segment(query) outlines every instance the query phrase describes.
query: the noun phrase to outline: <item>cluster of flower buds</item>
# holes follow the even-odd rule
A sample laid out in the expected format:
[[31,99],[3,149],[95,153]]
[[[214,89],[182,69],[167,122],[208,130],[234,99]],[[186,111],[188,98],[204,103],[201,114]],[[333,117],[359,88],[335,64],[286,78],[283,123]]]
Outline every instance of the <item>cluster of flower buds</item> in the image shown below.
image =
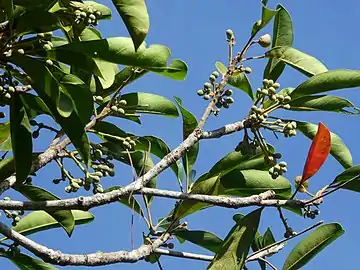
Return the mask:
[[287,122],[283,128],[283,132],[285,137],[291,137],[296,136],[297,132],[296,134],[297,123],[294,121],[290,122]]
[[39,40],[39,42],[43,49],[47,51],[47,50],[51,50],[53,47],[53,43],[51,41],[53,34],[52,32],[47,32],[43,33],[39,33],[37,36]]
[[275,179],[279,176],[286,172],[287,172],[287,163],[284,161],[282,161],[280,162],[269,169],[269,174],[273,177],[271,178]]
[[[12,226],[16,226],[17,222],[19,222],[21,218],[20,216],[24,214],[24,211],[22,210],[17,211],[17,210],[14,211],[4,210],[6,218],[12,219]],[[3,200],[6,201],[10,201],[10,198],[8,197],[4,197]]]
[[305,209],[304,214],[303,216],[311,219],[315,219],[317,215],[321,214],[320,213],[320,210],[319,209],[311,210],[310,207],[307,209]]
[[222,108],[228,109],[230,106],[230,104],[234,103],[234,98],[230,96],[234,95],[233,94],[233,91],[230,89],[229,89],[225,91],[222,96],[221,96],[216,104],[216,107],[219,108],[224,107]]
[[256,151],[258,146],[258,142],[255,140],[251,141],[250,142],[248,138],[244,138],[244,140],[239,143],[235,148],[236,153],[237,152],[240,152],[242,155],[250,157],[256,155]]
[[102,15],[100,11],[96,10],[92,5],[87,5],[82,8],[76,9],[74,12],[74,20],[75,24],[80,24],[82,23],[87,26],[90,25],[96,25],[98,24],[98,20],[101,16]]
[[251,110],[248,119],[249,123],[253,126],[257,126],[256,125],[261,123],[265,121],[268,116],[268,113],[266,113],[266,110],[260,107],[260,108],[255,105],[254,104],[251,108]]
[[216,87],[215,88],[216,84],[215,82],[218,77],[219,77],[219,73],[217,71],[213,71],[209,77],[209,82],[205,82],[204,85],[203,89],[199,89],[197,92],[198,95],[203,97],[204,100],[208,100],[215,95],[214,91]]
[[[127,105],[127,101],[125,100],[121,100],[121,99],[119,100],[115,100],[114,104],[111,107],[111,111],[114,113],[121,114],[119,115],[124,115],[125,113],[124,107]],[[102,97],[98,96],[94,98],[96,101],[100,102],[102,101]]]

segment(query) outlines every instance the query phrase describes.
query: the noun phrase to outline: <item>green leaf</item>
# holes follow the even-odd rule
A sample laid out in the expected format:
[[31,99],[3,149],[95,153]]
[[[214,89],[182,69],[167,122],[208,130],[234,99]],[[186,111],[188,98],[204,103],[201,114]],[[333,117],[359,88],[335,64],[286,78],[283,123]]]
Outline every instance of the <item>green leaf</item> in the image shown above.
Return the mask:
[[[49,230],[49,229],[61,227],[61,224],[50,215],[44,211],[34,211],[21,218],[20,220],[12,229],[21,234],[25,236],[42,231]],[[90,212],[78,210],[70,210],[74,218],[75,225],[79,225],[91,223],[95,218]],[[6,240],[8,238],[2,238],[0,241]]]
[[0,182],[11,176],[11,175],[15,173],[15,163],[14,158],[13,156],[4,159],[0,161]]
[[285,178],[281,176],[274,180],[270,175],[268,171],[256,170],[243,170],[235,169],[224,175],[220,178],[221,185],[224,190],[224,194],[230,195],[243,196],[249,196],[262,193],[269,190],[273,190],[277,194],[277,198],[283,198],[285,199],[291,197],[291,185],[289,181]]
[[[83,114],[81,118],[76,107],[75,111],[67,118],[60,115],[57,108],[57,98],[59,94],[59,87],[67,87],[66,89],[70,87],[73,91],[69,91],[72,98],[80,98],[79,93],[84,93],[81,86],[79,88],[79,92],[75,93],[77,87],[82,85],[74,83],[70,80],[68,83],[67,79],[70,77],[66,77],[66,81],[61,84],[55,79],[50,69],[40,60],[25,56],[17,55],[11,56],[11,61],[22,68],[33,80],[32,84],[35,90],[51,112],[55,119],[61,126],[79,152],[83,159],[85,164],[89,165],[90,161],[90,148],[88,139],[84,129],[85,125],[83,122],[85,117]],[[84,106],[88,107],[89,104],[85,104],[87,100],[87,96],[84,96],[83,102],[78,102],[75,104],[81,106],[80,109]],[[59,68],[54,71],[58,72]],[[79,78],[78,81],[82,81]],[[85,116],[88,113],[87,110]]]
[[0,8],[5,10],[6,15],[7,19],[10,23],[11,26],[13,22],[14,12],[14,5],[13,0],[5,0],[0,3]]
[[270,228],[267,228],[267,229],[264,234],[262,240],[262,244],[261,248],[263,248],[272,244],[276,242],[276,241]]
[[[198,123],[196,117],[182,105],[182,101],[179,97],[174,97],[175,100],[179,108],[180,112],[182,116],[183,124],[183,140],[185,140],[194,130],[198,125]],[[187,181],[189,181],[190,173],[196,161],[198,155],[199,149],[199,143],[196,143],[195,145],[188,149],[185,153],[182,158],[184,168]]]
[[273,10],[269,9],[264,5],[262,5],[262,19],[258,21],[253,25],[251,35],[254,36],[271,21],[272,18],[277,14],[277,10]]
[[[265,164],[264,159],[264,154],[262,150],[258,148],[255,155],[251,157],[244,155],[240,152],[236,151],[231,152],[225,156],[214,165],[210,170],[208,174],[208,177],[221,174],[221,176],[235,169],[244,170],[251,169],[266,170],[270,168],[270,166]],[[270,153],[274,153],[274,149],[272,146],[268,145]]]
[[176,230],[174,233],[175,236],[179,238],[179,237],[194,244],[204,248],[215,253],[217,253],[223,241],[223,240],[214,234],[209,232],[196,230],[190,230],[183,229],[179,230]]
[[325,111],[342,113],[347,114],[360,114],[360,109],[358,108],[350,101],[341,97],[334,96],[328,95],[315,95],[313,96],[303,96],[299,98],[293,100],[288,104],[291,106],[290,110],[297,111]]
[[327,69],[319,60],[294,48],[286,46],[279,46],[272,49],[265,53],[265,57],[279,60],[292,67],[307,76],[310,77],[327,71]]
[[99,77],[99,80],[103,88],[108,88],[114,83],[116,74],[119,72],[119,68],[118,68],[117,64],[112,63],[102,60],[98,59],[94,59],[95,63],[100,71],[102,75],[103,78]]
[[260,208],[247,215],[238,222],[231,230],[223,242],[218,252],[215,256],[213,260],[207,269],[210,270],[223,270],[242,269],[245,264],[246,258],[248,254],[259,225],[261,214],[263,208]]
[[39,115],[44,114],[46,114],[52,116],[49,110],[49,109],[41,98],[32,94],[28,93],[22,93],[21,96],[22,102],[24,107],[25,107],[27,114],[30,119],[34,118]]
[[355,179],[351,181],[342,187],[343,189],[352,190],[350,191],[360,192],[360,178],[357,178],[356,179],[355,177],[360,176],[360,165],[356,165],[347,169],[336,177],[334,181],[331,184],[331,186],[338,184],[342,184],[342,183],[347,181],[353,178]]
[[[218,195],[219,179],[218,175],[207,179],[206,174],[205,174],[196,181],[191,189],[190,195],[191,194],[195,194],[214,195]],[[211,206],[209,204],[200,202],[194,202],[187,200],[185,200],[180,203],[176,210],[176,212],[174,216],[176,219],[179,219],[189,215],[197,211],[198,211]]]
[[[253,101],[254,99],[252,88],[248,79],[248,78],[245,73],[239,73],[241,74],[233,75],[231,76],[228,81],[229,84],[241,90],[247,94]],[[218,61],[217,61],[215,65],[218,70],[221,74],[226,74],[227,70],[227,67],[222,63]]]
[[108,96],[118,90],[118,89],[127,85],[146,74],[148,72],[146,71],[141,71],[134,72],[134,68],[129,66],[126,66],[119,72],[115,75],[113,84],[109,87],[105,89],[101,89],[99,92],[97,89],[96,94],[99,95],[104,96],[102,97]]
[[[209,172],[201,176],[193,185],[190,194],[220,195],[228,195],[227,191],[220,185],[219,177],[235,169],[241,170],[258,169],[260,170],[263,169],[267,170],[268,166],[264,164],[263,154],[261,153],[250,158],[242,155],[240,152],[231,152],[214,165]],[[177,209],[176,217],[177,216],[182,218],[195,212],[211,206],[213,206],[205,203],[188,201],[183,201]],[[273,148],[269,146],[271,152]],[[267,174],[269,173],[265,171]]]
[[138,49],[144,40],[148,32],[150,24],[146,4],[144,0],[112,0],[113,3],[120,15],[125,24],[132,39],[134,44],[135,50]]
[[126,101],[127,104],[124,109],[126,113],[143,113],[163,115],[169,117],[178,117],[179,115],[175,104],[168,99],[164,97],[157,95],[149,93],[141,92],[137,92],[135,93],[130,93],[122,95],[121,99]]
[[[277,7],[278,12],[275,16],[273,28],[273,33],[272,48],[279,46],[287,46],[291,47],[292,45],[294,36],[293,31],[292,21],[289,13],[280,3]],[[264,73],[264,78],[271,79],[275,81],[279,78],[285,68],[285,64],[279,60],[270,58],[265,68]]]
[[7,141],[10,140],[10,121],[6,121],[8,122],[0,123],[0,151],[7,151],[11,150],[11,143],[10,145],[10,149],[8,149]]
[[[130,196],[129,198],[126,198],[119,200],[119,202],[128,207],[137,213],[142,217],[145,217],[140,204],[139,203],[135,198],[134,196]],[[122,187],[120,186],[114,186],[104,190],[104,193],[110,192],[116,190],[118,190]]]
[[344,89],[356,87],[360,87],[360,70],[332,70],[325,72],[312,77],[298,86],[291,94],[292,99],[298,98],[304,96],[335,90],[340,89]]
[[[14,188],[24,196],[30,200],[35,201],[58,200],[59,198],[46,190],[32,185],[23,185],[14,187]],[[72,214],[71,210],[57,210],[55,211],[45,211],[50,215],[62,226],[68,235],[70,237],[74,229],[75,223],[74,217]]]
[[85,6],[86,5],[90,5],[96,10],[101,12],[101,15],[99,19],[104,20],[110,20],[112,17],[111,9],[108,7],[104,5],[94,1],[84,1]]
[[310,234],[305,238],[299,242],[291,252],[287,258],[284,264],[282,269],[285,270],[299,269],[306,264],[312,259],[321,251],[339,237],[345,232],[342,227],[339,223],[329,223],[331,224],[326,224],[319,227]]
[[10,123],[11,139],[12,147],[15,163],[16,179],[17,183],[22,183],[26,179],[30,172],[32,164],[32,142],[31,129],[26,111],[22,103],[21,97],[15,92],[12,99],[12,103],[10,109]]
[[[135,53],[131,38],[119,37],[105,39],[79,42],[64,45],[57,47],[52,50],[47,51],[48,57],[69,64],[76,64],[80,67],[82,63],[81,58],[84,61],[91,59],[96,55],[97,58],[113,63],[137,67],[157,73],[174,79],[181,80],[185,78],[187,71],[187,66],[182,60],[173,60],[169,67],[167,64],[170,57],[170,49],[162,45],[156,44],[146,48],[144,42]],[[74,61],[75,56],[78,60]]]
[[1,253],[1,256],[8,258],[11,261],[20,269],[23,270],[54,270],[58,269],[54,267],[49,264],[45,263],[46,262],[31,257],[25,254],[21,253],[16,253],[12,256],[7,254],[8,253]]
[[[135,150],[139,150],[148,151],[161,159],[171,152],[171,150],[164,141],[159,138],[152,136],[141,136],[143,137],[138,137],[136,141],[138,145],[134,146]],[[178,161],[172,164],[171,167],[178,179],[181,181],[183,177],[183,168],[179,160]]]
[[14,4],[20,6],[24,7],[27,9],[40,9],[47,10],[57,2],[57,0],[34,0],[30,1],[26,0],[13,0]]
[[[351,154],[349,150],[342,140],[341,140],[339,136],[332,132],[331,133],[331,150],[330,154],[346,169],[352,166],[352,158]],[[317,132],[318,126],[314,124],[307,122],[296,121],[297,123],[297,129],[312,141]]]
[[50,13],[46,11],[41,8],[27,10],[19,16],[14,18],[14,29],[18,35],[22,34],[23,35],[33,33],[42,33],[46,32],[53,31],[60,28],[59,20],[56,14]]

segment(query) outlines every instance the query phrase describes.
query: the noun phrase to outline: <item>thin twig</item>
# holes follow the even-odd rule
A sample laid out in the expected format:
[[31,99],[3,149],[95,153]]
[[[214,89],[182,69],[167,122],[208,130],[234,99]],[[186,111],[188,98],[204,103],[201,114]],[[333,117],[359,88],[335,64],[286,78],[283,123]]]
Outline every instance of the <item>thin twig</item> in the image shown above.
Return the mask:
[[213,260],[214,256],[205,255],[201,254],[192,253],[177,251],[164,249],[158,248],[153,251],[157,254],[164,255],[165,255],[173,257],[183,258],[197,260],[206,261],[210,262]]
[[248,259],[250,256],[254,256],[259,253],[278,245],[283,243],[289,240],[299,236],[321,225],[325,221],[320,221],[302,231],[289,237],[290,238],[285,238],[268,246],[261,249],[248,256]]
[[257,259],[260,260],[264,262],[268,265],[274,270],[277,270],[277,268],[269,261],[261,257]]

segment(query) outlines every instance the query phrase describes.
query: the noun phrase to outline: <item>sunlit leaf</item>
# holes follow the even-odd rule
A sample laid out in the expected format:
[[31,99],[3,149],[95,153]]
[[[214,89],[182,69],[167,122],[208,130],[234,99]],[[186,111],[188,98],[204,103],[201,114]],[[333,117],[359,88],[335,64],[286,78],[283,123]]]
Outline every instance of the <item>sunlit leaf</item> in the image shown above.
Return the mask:
[[250,248],[258,228],[262,211],[262,208],[260,208],[247,215],[238,222],[231,230],[223,242],[219,250],[215,256],[213,260],[207,269],[212,270],[225,270],[242,269],[245,264],[247,255],[248,255]]
[[327,71],[327,69],[320,61],[313,57],[294,48],[286,46],[278,46],[265,53],[266,58],[271,58],[279,60],[292,67],[307,76],[310,77]]
[[342,226],[338,223],[329,223],[331,224],[326,224],[319,227],[298,243],[288,256],[283,266],[282,270],[292,270],[299,269],[308,263],[312,259],[321,251],[329,245],[344,233]]

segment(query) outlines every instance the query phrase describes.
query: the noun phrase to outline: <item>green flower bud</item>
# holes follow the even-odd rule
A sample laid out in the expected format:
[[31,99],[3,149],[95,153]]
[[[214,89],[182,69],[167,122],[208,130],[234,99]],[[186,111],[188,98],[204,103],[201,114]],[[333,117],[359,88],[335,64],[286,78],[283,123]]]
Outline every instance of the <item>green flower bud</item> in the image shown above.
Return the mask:
[[269,93],[269,91],[265,89],[263,89],[262,91],[261,89],[261,94],[266,95],[266,97]]
[[124,106],[126,106],[127,105],[127,101],[125,100],[120,100],[119,103],[119,105]]
[[96,101],[101,102],[103,101],[103,97],[101,96],[96,96],[95,99]]
[[275,87],[273,88],[277,89],[281,86],[280,85],[279,83],[273,83],[272,87]]
[[80,186],[78,183],[74,182],[71,183],[72,188],[77,190],[81,187]]
[[274,158],[279,159],[282,157],[281,153],[274,153],[273,156]]
[[80,12],[80,16],[83,18],[87,17],[87,16],[86,12]]
[[9,86],[8,90],[9,92],[14,93],[15,92],[15,88],[13,86]]
[[225,91],[225,95],[229,97],[233,94],[233,91],[230,89],[229,89]]
[[49,59],[47,59],[45,63],[50,66],[54,65],[53,64],[53,61]]
[[54,179],[51,181],[55,184],[59,184],[61,180],[62,179]]
[[50,40],[52,38],[53,34],[52,32],[46,32],[45,34],[44,32],[44,37],[46,40]]
[[209,81],[213,83],[214,81],[215,83],[216,77],[213,75],[212,75],[209,77]]
[[96,11],[95,14],[95,15],[97,18],[101,17],[102,13],[100,11]]
[[65,192],[70,193],[71,193],[72,189],[71,186],[66,186],[65,188]]
[[197,92],[197,95],[202,96],[204,95],[204,91],[201,89],[200,88]]
[[23,55],[25,53],[24,50],[25,49],[18,49],[17,51],[18,53]]
[[209,100],[210,99],[210,95],[207,94],[203,96],[204,101],[205,100]]
[[212,77],[213,75],[216,79],[217,78],[219,77],[219,73],[217,71],[213,71],[215,72],[212,72]]
[[227,109],[229,108],[229,104],[228,103],[224,103],[223,106],[226,110]]
[[90,19],[95,20],[96,20],[96,16],[94,14],[90,14],[89,17]]
[[271,44],[271,38],[270,34],[266,34],[262,36],[259,39],[259,45],[265,48],[268,48]]
[[275,94],[276,92],[276,91],[274,87],[270,87],[269,86],[268,91],[270,94]]
[[290,109],[291,108],[290,104],[284,104],[283,107],[285,109]]
[[281,167],[286,167],[287,165],[288,164],[284,161],[281,161],[281,163],[280,161],[278,165]]
[[263,85],[266,89],[269,85],[269,80],[267,79],[263,79]]
[[10,93],[6,93],[4,96],[5,99],[11,99],[11,94]]
[[204,84],[204,89],[211,89],[212,86],[211,83],[207,82],[205,83]]
[[230,40],[234,38],[234,34],[232,30],[231,29],[227,29],[226,32],[226,36],[228,40]]
[[252,69],[250,67],[246,67],[244,70],[246,74],[247,73],[248,74],[252,72]]
[[269,81],[269,85],[270,87],[273,86],[274,82],[272,79],[269,79],[268,83]]
[[284,102],[290,102],[292,98],[289,96],[285,96],[284,98]]
[[278,165],[277,163],[274,167],[274,171],[278,171],[277,172],[281,170],[279,163]]
[[226,100],[226,102],[230,104],[234,103],[234,99],[231,97],[227,97]]
[[125,110],[122,108],[118,108],[117,111],[119,114],[125,114]]
[[295,129],[297,128],[297,123],[294,121],[293,121],[290,123],[294,130]]
[[223,104],[220,102],[218,102],[215,104],[217,108],[221,108]]
[[44,38],[45,34],[44,36],[44,33],[39,33],[36,35],[40,38]]
[[51,50],[52,48],[49,44],[45,44],[43,47],[44,50]]
[[35,139],[39,137],[39,131],[35,130],[37,131],[35,131],[32,133],[32,137]]
[[280,102],[283,102],[284,100],[284,96],[282,95],[278,95],[277,97]]
[[118,109],[117,106],[113,105],[112,107],[111,105],[111,109],[113,112],[117,112]]
[[128,149],[131,149],[131,146],[129,142],[125,141],[124,140],[123,145],[124,147]]
[[18,216],[17,215],[14,219],[15,222],[19,222],[21,218]]

